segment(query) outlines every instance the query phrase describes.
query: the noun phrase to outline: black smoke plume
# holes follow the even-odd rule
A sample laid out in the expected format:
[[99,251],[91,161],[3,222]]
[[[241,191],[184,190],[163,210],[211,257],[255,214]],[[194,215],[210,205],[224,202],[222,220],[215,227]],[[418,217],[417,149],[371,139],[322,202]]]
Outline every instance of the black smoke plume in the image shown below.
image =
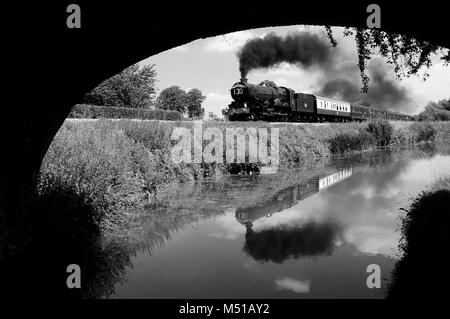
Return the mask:
[[245,44],[238,53],[241,76],[243,79],[252,70],[262,68],[270,68],[284,62],[297,65],[304,68],[308,68],[314,65],[321,65],[328,64],[331,60],[331,44],[317,35],[305,32],[298,33],[290,34],[283,38],[272,33],[262,38],[252,39]]
[[409,105],[412,103],[408,90],[399,83],[390,73],[389,67],[381,62],[379,59],[373,59],[368,66],[368,72],[370,79],[368,93],[361,93],[361,81],[356,67],[353,69],[347,65],[342,67],[334,66],[330,69],[324,69],[324,75],[328,75],[326,80],[322,82],[323,86],[315,92],[317,95],[339,99],[353,103],[373,106],[385,109],[407,111]]
[[[337,47],[332,47],[326,35],[315,34],[307,32],[298,32],[282,37],[273,34],[269,34],[262,38],[253,39],[247,42],[238,53],[241,75],[242,79],[253,70],[275,67],[284,62],[295,65],[301,69],[320,73],[319,79],[313,92],[307,92],[321,96],[339,99],[352,103],[359,103],[390,110],[407,111],[411,106],[411,99],[408,90],[395,79],[392,69],[378,58],[371,59],[367,67],[367,72],[370,78],[368,93],[361,93],[362,83],[359,70],[357,64],[356,49],[353,57],[339,48],[339,42]],[[296,88],[302,88],[302,83],[296,83]]]

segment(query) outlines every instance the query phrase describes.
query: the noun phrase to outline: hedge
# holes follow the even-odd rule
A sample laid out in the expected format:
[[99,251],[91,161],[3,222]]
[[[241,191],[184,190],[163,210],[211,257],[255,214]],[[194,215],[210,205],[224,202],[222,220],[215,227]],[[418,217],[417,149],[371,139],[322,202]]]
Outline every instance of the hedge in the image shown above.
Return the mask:
[[117,119],[121,118],[132,119],[147,119],[164,120],[177,121],[182,120],[182,115],[179,111],[174,111],[157,109],[153,110],[145,109],[136,109],[132,108],[97,106],[93,105],[77,104],[72,109],[68,117],[71,118],[100,118]]

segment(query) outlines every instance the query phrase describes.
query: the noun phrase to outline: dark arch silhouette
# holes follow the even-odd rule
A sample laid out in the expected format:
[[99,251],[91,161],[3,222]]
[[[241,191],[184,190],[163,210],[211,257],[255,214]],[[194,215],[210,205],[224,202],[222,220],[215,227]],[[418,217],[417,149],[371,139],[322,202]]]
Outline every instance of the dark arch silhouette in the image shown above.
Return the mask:
[[[8,83],[3,89],[2,156],[5,162],[1,167],[0,182],[0,213],[7,222],[0,225],[0,243],[7,235],[6,229],[26,219],[26,207],[43,157],[52,139],[73,105],[80,101],[83,95],[102,81],[133,63],[165,50],[197,39],[250,28],[299,24],[365,27],[367,2],[346,3],[300,2],[294,6],[287,2],[268,7],[260,2],[224,2],[216,5],[187,2],[183,4],[164,2],[156,6],[152,1],[114,3],[93,1],[58,1],[57,3],[35,2],[28,4],[4,4],[2,22],[6,24],[5,34],[2,38],[3,53],[7,54],[3,68],[4,78]],[[447,11],[436,8],[401,4],[395,7],[382,1],[376,1],[382,7],[382,27],[385,31],[405,34],[421,39],[425,39],[445,47],[450,47],[448,36],[442,28],[447,18]],[[66,6],[74,2],[81,6],[81,29],[67,29],[66,24]]]

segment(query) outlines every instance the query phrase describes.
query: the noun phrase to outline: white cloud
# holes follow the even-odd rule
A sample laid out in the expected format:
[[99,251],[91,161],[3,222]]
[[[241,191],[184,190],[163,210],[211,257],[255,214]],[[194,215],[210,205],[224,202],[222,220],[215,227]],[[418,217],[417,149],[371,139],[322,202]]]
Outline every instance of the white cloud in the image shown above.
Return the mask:
[[309,293],[310,289],[310,282],[309,280],[303,281],[296,280],[291,278],[283,278],[285,279],[280,279],[275,281],[278,290],[288,290],[292,291],[296,293]]
[[205,117],[207,117],[210,111],[211,112],[212,112],[220,117],[222,117],[222,109],[224,109],[231,103],[232,99],[230,94],[220,94],[212,92],[206,94],[206,99],[204,103],[203,102],[203,106],[205,109]]
[[285,62],[282,63],[269,69],[261,69],[253,71],[253,75],[258,76],[262,75],[274,77],[277,76],[287,77],[292,76],[299,76],[299,74],[303,73],[303,70],[302,70],[296,66]]
[[250,29],[249,31],[240,31],[219,36],[212,38],[206,40],[205,48],[207,51],[220,52],[226,52],[235,51],[241,47],[249,40],[256,37],[255,36]]
[[430,68],[426,70],[428,72],[429,76],[426,81],[422,81],[420,77],[416,76],[412,76],[409,78],[405,78],[401,81],[408,87],[409,91],[415,93],[413,98],[416,105],[413,113],[417,113],[423,110],[426,104],[431,101],[437,101],[442,99],[449,98],[448,86],[450,82],[450,66],[445,66],[443,62],[436,61]]

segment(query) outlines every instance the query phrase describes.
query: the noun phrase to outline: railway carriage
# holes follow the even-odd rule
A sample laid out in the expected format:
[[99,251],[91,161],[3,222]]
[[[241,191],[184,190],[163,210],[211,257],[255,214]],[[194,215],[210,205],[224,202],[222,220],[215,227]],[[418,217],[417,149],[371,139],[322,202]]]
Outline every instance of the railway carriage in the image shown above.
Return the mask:
[[350,121],[351,107],[349,103],[322,97],[316,96],[316,109],[317,109],[316,113],[319,121]]
[[391,120],[397,120],[397,117],[395,113],[393,112],[387,112],[386,119]]
[[376,108],[371,107],[371,118],[374,119],[386,119],[387,117],[387,112],[383,110]]
[[371,115],[370,107],[362,105],[355,104],[351,104],[351,116],[352,120],[357,121],[364,121],[370,119]]

